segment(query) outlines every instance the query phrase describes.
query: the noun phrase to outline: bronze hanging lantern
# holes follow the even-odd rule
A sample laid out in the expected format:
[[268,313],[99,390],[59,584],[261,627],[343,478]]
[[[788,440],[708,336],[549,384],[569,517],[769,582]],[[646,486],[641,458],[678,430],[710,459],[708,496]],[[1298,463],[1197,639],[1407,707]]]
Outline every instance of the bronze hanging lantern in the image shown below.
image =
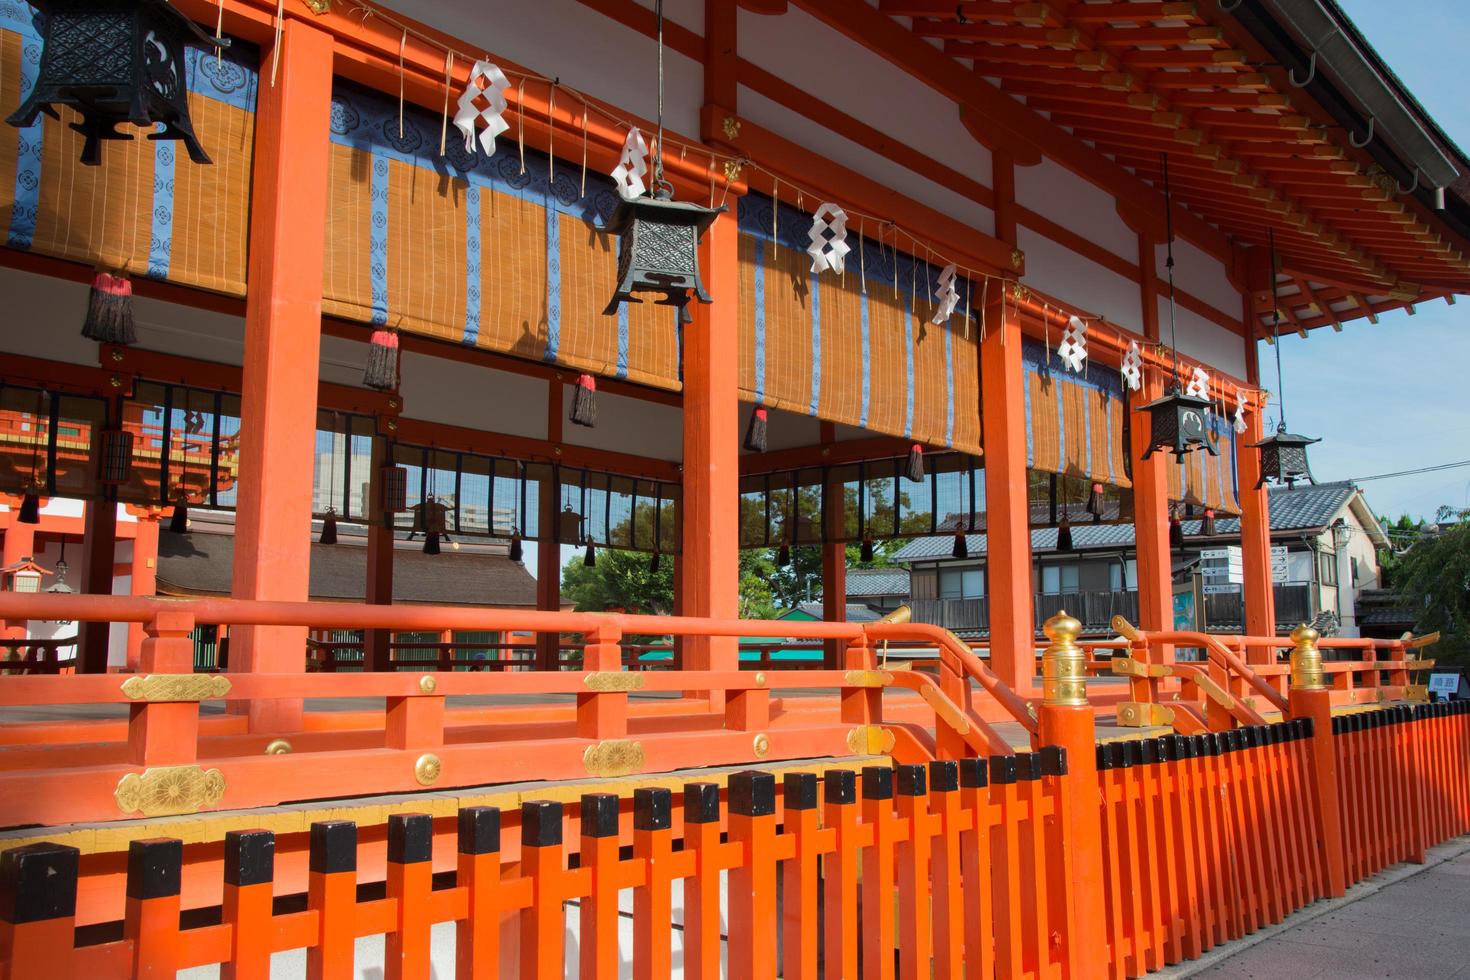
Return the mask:
[[1306,447],[1322,440],[1289,433],[1282,422],[1276,434],[1248,447],[1260,450],[1260,476],[1255,489],[1261,488],[1269,480],[1279,485],[1293,486],[1296,480],[1304,478],[1315,485],[1307,459]]
[[1175,298],[1172,217],[1172,202],[1167,154],[1161,154],[1163,184],[1166,212],[1166,269],[1168,282],[1170,341],[1173,359],[1170,381],[1162,397],[1141,407],[1150,415],[1150,440],[1141,458],[1147,459],[1156,451],[1162,449],[1172,452],[1178,462],[1189,453],[1203,447],[1216,456],[1219,451],[1208,437],[1205,416],[1211,404],[1207,399],[1192,396],[1182,391],[1179,384],[1179,356],[1175,318]]
[[691,297],[704,304],[712,302],[699,273],[698,244],[704,233],[726,207],[712,208],[673,200],[673,187],[663,176],[663,23],[662,0],[655,0],[658,58],[658,134],[654,149],[652,193],[621,199],[606,229],[620,238],[616,290],[603,315],[616,315],[623,302],[642,302],[635,293],[656,293],[664,296],[655,303],[678,308],[680,324],[692,320],[688,307]]
[[46,0],[37,3],[46,14],[39,74],[32,92],[7,121],[18,128],[32,125],[41,111],[59,120],[58,105],[72,106],[82,117],[70,126],[86,138],[80,160],[85,165],[99,165],[101,140],[132,140],[132,135],[115,131],[118,124],[127,123],[142,127],[162,123],[162,131],[149,134],[149,139],[182,139],[193,162],[204,164],[211,162],[193,131],[187,100],[184,46],[189,33],[216,48],[228,46],[228,39],[211,37],[164,0]]
[[1280,313],[1277,286],[1277,265],[1273,231],[1268,230],[1271,265],[1272,320],[1272,344],[1274,348],[1278,380],[1277,390],[1280,413],[1276,433],[1249,447],[1260,450],[1260,477],[1256,485],[1257,490],[1269,480],[1279,485],[1293,486],[1295,481],[1304,477],[1315,485],[1307,459],[1306,447],[1322,440],[1289,433],[1287,429],[1284,415],[1285,405],[1281,358]]
[[1150,444],[1143,454],[1144,460],[1160,449],[1173,453],[1178,461],[1189,453],[1203,447],[1212,455],[1218,455],[1218,451],[1212,441],[1208,440],[1204,414],[1210,403],[1206,400],[1183,393],[1176,384],[1171,384],[1164,396],[1141,407],[1150,415]]
[[132,478],[135,435],[131,432],[120,428],[102,430],[100,440],[100,482],[109,485],[119,485],[127,483]]

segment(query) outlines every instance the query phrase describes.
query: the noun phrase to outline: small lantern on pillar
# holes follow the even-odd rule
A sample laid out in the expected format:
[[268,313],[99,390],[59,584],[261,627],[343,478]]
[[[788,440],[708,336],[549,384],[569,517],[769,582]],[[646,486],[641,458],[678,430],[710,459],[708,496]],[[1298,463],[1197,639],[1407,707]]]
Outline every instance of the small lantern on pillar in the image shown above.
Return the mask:
[[163,130],[148,135],[150,139],[182,139],[194,163],[211,163],[195,134],[190,119],[186,88],[185,41],[190,33],[216,48],[228,46],[228,39],[211,37],[165,0],[49,0],[43,4],[46,15],[38,80],[27,98],[6,121],[17,127],[31,126],[42,111],[59,120],[56,105],[72,106],[82,118],[71,126],[86,138],[80,161],[90,166],[100,164],[100,141],[132,139],[114,128],[121,123],[150,127],[161,122]]
[[1150,415],[1150,442],[1143,454],[1144,460],[1160,449],[1173,453],[1177,460],[1181,460],[1190,452],[1203,448],[1213,455],[1218,455],[1218,451],[1206,434],[1205,413],[1210,404],[1207,400],[1183,393],[1177,384],[1171,384],[1164,396],[1141,407]]
[[52,574],[34,562],[33,557],[27,556],[11,565],[0,568],[0,591],[23,593],[37,593],[41,591],[40,587],[42,576]]
[[1295,481],[1304,477],[1311,483],[1315,484],[1307,459],[1306,447],[1322,440],[1289,433],[1283,424],[1279,425],[1276,434],[1250,446],[1260,450],[1260,477],[1256,485],[1257,490],[1269,480],[1279,485],[1293,486]]
[[725,207],[713,208],[673,200],[673,185],[664,179],[662,110],[663,102],[663,19],[662,0],[655,0],[658,53],[658,136],[654,148],[652,193],[621,199],[606,229],[620,238],[616,290],[603,315],[615,315],[623,302],[639,302],[634,293],[659,293],[665,297],[656,303],[677,307],[681,324],[692,319],[687,307],[692,295],[702,303],[712,302],[699,276],[698,241]]

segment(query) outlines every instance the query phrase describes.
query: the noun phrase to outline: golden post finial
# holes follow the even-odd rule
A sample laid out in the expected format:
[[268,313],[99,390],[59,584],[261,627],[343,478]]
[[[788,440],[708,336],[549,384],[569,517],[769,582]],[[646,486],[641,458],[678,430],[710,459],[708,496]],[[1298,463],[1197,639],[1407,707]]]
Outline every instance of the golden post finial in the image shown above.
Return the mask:
[[1319,631],[1303,623],[1289,634],[1295,645],[1290,654],[1290,687],[1296,690],[1324,690],[1326,686],[1324,680],[1323,661],[1317,642],[1320,636]]
[[1044,704],[1050,706],[1084,707],[1089,705],[1086,690],[1085,655],[1075,641],[1082,628],[1082,624],[1063,610],[1043,623],[1043,629],[1050,642],[1043,655],[1042,667]]

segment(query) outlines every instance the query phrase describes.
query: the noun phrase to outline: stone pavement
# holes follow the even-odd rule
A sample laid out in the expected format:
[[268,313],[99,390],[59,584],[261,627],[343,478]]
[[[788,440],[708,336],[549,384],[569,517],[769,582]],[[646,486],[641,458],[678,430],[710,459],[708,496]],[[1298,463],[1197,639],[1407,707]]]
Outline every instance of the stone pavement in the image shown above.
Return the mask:
[[1342,901],[1317,903],[1281,925],[1213,951],[1203,960],[1151,975],[1236,980],[1291,980],[1381,978],[1470,979],[1470,837],[1461,837],[1431,850],[1426,867],[1400,865],[1354,887]]

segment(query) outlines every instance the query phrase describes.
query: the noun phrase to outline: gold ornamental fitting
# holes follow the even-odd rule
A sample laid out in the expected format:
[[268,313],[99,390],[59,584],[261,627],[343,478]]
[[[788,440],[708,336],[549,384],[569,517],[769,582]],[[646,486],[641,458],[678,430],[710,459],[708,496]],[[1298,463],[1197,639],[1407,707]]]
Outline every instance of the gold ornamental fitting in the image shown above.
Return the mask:
[[1322,656],[1317,646],[1317,642],[1320,636],[1319,631],[1303,623],[1289,634],[1295,645],[1290,653],[1290,687],[1295,690],[1325,690],[1325,686]]
[[1083,625],[1063,610],[1043,623],[1043,630],[1050,641],[1042,659],[1043,691],[1043,704],[1051,706],[1085,707],[1089,704],[1086,691],[1085,654],[1075,641]]

